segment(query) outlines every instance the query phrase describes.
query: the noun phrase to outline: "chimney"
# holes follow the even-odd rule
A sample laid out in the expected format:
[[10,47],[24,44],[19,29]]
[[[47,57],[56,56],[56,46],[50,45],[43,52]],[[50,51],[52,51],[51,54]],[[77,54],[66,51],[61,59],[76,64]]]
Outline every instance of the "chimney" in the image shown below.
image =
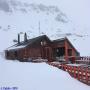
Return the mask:
[[24,38],[24,42],[27,42],[27,35],[25,31]]
[[20,34],[18,34],[18,44],[20,44]]

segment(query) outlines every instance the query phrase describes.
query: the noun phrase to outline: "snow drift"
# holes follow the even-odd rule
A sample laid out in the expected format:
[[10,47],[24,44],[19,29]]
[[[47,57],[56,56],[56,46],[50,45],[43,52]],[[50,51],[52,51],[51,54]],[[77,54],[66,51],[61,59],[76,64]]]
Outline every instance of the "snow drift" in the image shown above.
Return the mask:
[[16,61],[7,61],[4,59],[0,57],[0,87],[6,87],[4,86],[11,87],[18,87],[19,90],[27,90],[25,89],[30,90],[90,90],[90,87],[76,80],[71,77],[70,76],[68,73],[54,67],[50,66],[45,63],[23,63]]

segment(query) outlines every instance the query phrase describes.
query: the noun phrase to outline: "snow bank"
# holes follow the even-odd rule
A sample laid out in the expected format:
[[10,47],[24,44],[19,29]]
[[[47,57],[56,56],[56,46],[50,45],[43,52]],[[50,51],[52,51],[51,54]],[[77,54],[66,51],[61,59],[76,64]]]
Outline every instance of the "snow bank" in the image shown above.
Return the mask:
[[4,59],[0,57],[0,87],[6,87],[4,86],[13,87],[18,87],[18,90],[90,90],[90,86],[88,86],[70,77],[69,74],[52,66],[50,66],[44,63],[25,63],[14,61],[16,62],[11,61],[7,61]]

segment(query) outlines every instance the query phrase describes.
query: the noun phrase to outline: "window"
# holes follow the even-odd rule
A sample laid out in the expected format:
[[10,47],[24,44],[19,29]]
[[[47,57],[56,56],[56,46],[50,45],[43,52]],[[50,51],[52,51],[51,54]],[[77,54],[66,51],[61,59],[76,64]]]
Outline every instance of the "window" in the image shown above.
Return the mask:
[[47,44],[46,41],[41,41],[41,45],[43,46]]

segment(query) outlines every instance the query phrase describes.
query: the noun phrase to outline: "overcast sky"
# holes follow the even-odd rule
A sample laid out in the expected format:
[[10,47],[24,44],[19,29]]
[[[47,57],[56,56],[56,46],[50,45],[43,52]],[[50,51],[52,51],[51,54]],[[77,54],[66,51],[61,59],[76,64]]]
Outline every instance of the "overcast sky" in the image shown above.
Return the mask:
[[[90,0],[38,0],[39,1],[37,2],[37,0],[31,0],[33,1],[31,2],[38,3],[45,3],[43,4],[50,5],[55,5],[59,7],[61,11],[63,11],[67,16],[69,20],[69,22],[73,23],[71,25],[71,26],[73,29],[74,31],[75,29],[78,34],[83,34],[81,33],[87,34],[89,35],[87,40],[85,41],[80,41],[83,42],[83,46],[81,43],[81,46],[79,41],[81,40],[79,40],[76,45],[78,48],[76,48],[80,51],[81,55],[89,55],[90,57],[90,46],[89,48],[90,42],[89,43],[90,39]],[[28,1],[30,0],[25,0]]]
[[[49,6],[53,5],[54,6],[58,6],[61,11],[67,16],[69,20],[67,20],[71,23],[69,24],[70,26],[72,31],[75,30],[75,34],[77,31],[77,34],[84,34],[88,35],[87,34],[89,35],[87,40],[82,40],[80,43],[80,40],[78,42],[78,40],[73,43],[76,43],[76,48],[80,51],[81,55],[90,55],[90,50],[89,46],[90,42],[89,44],[90,38],[90,9],[89,11],[90,7],[90,0],[17,0],[20,1],[29,3],[40,4],[40,3],[44,5]],[[5,16],[3,19],[5,18],[5,20],[2,20],[3,14],[2,16],[0,12],[1,17],[0,17],[1,19],[0,20],[4,21],[4,24],[10,21],[6,18],[9,16]],[[67,32],[69,33],[71,32],[67,26],[64,26],[67,28]],[[19,25],[18,24],[14,21],[9,23],[13,24],[12,23],[15,22],[14,24],[17,25],[15,24]],[[28,17],[26,20],[26,22],[23,18],[25,24],[27,22]],[[8,18],[10,19],[11,21],[12,19],[12,17],[14,16]],[[7,10],[6,8],[3,9]],[[0,0],[0,1],[4,1],[2,0]],[[22,17],[20,16],[19,16],[20,18]],[[17,15],[16,16],[18,19]],[[50,25],[53,26],[55,25]],[[86,51],[88,52],[83,52]],[[48,26],[47,24],[46,26]],[[80,38],[78,38],[79,40]],[[51,19],[50,20],[51,22]],[[20,22],[21,24],[21,21]],[[83,47],[80,47],[81,46]]]
[[47,5],[58,5],[56,6],[60,7],[61,11],[63,11],[69,18],[73,23],[75,26],[75,27],[80,28],[85,30],[89,30],[90,28],[90,0],[34,0],[30,1],[31,0],[26,0],[24,1],[29,1],[31,3],[31,2],[38,3],[43,3]]

